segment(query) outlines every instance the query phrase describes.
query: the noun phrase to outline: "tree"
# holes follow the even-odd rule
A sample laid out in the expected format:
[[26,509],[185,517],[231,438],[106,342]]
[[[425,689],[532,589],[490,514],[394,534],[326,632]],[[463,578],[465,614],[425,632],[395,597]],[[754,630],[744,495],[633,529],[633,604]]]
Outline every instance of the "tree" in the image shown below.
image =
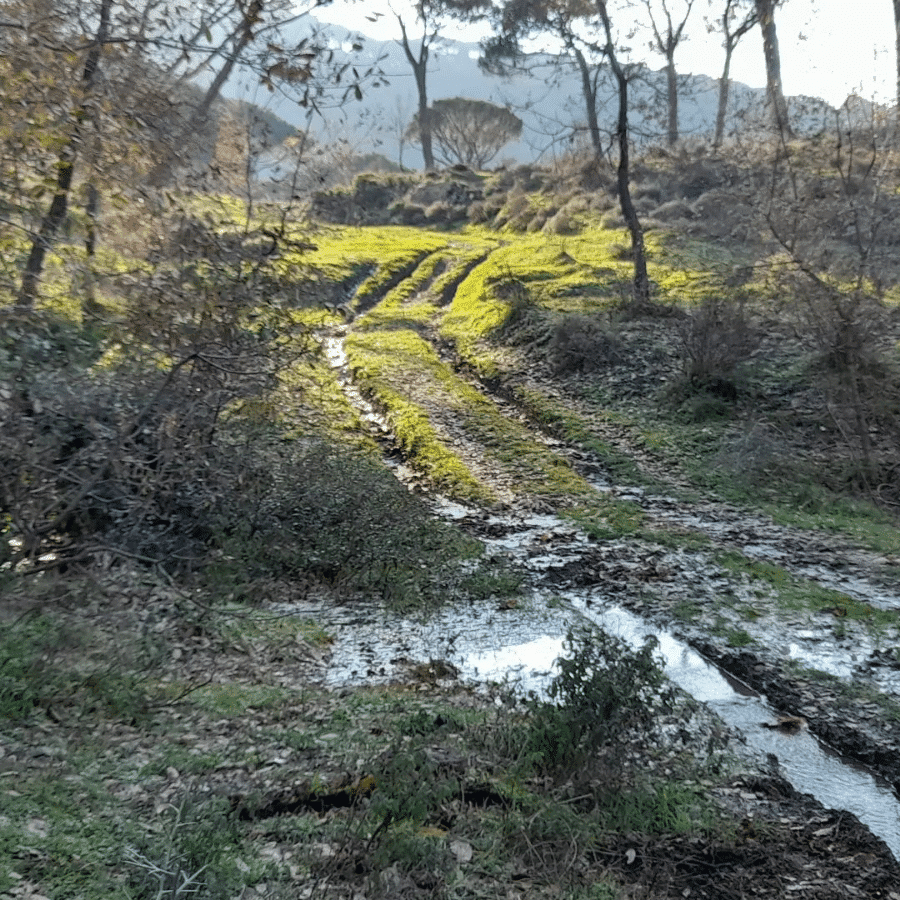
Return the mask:
[[[86,4],[68,0],[15,0],[4,5],[0,26],[0,71],[4,84],[4,103],[0,113],[0,205],[5,217],[0,223],[7,233],[27,234],[30,247],[20,273],[18,305],[30,309],[37,296],[48,252],[69,220],[74,191],[82,189],[85,197],[85,249],[89,270],[97,242],[101,184],[139,185],[139,190],[166,183],[173,170],[188,163],[209,170],[216,129],[210,115],[222,84],[238,64],[251,66],[270,90],[289,91],[310,109],[322,102],[323,83],[338,84],[339,101],[362,94],[358,83],[373,71],[359,72],[345,59],[328,64],[326,44],[307,37],[294,46],[281,46],[276,40],[279,27],[309,11],[299,10],[288,0],[199,0],[187,15],[176,0],[96,0]],[[193,84],[192,79],[202,71],[213,70],[218,59],[224,60],[206,89]],[[129,170],[128,177],[112,178],[111,161]],[[182,35],[172,30],[180,15],[185,20]],[[213,45],[211,34],[230,36]]]
[[489,0],[418,0],[415,4],[416,20],[421,23],[421,36],[416,50],[414,41],[410,39],[405,20],[401,14],[395,13],[401,32],[400,44],[412,68],[417,88],[418,100],[417,118],[419,134],[419,143],[422,150],[425,170],[434,169],[434,158],[427,90],[427,74],[431,52],[440,42],[442,29],[452,17],[462,21],[471,21],[481,16],[489,4]]
[[112,0],[101,0],[96,31],[89,45],[81,75],[80,101],[70,115],[69,133],[58,154],[56,165],[56,179],[52,201],[32,239],[31,248],[24,268],[18,299],[19,306],[30,307],[34,303],[47,251],[66,217],[77,157],[84,142],[84,128],[91,114],[95,81],[98,74],[99,64],[109,37]]
[[780,56],[775,20],[775,9],[781,0],[755,0],[756,17],[762,31],[767,83],[767,98],[773,129],[784,139],[791,139],[794,135],[790,124],[788,109],[783,90],[781,75]]
[[578,0],[508,0],[503,5],[494,8],[493,16],[497,26],[495,35],[482,43],[483,53],[479,63],[486,71],[496,74],[505,74],[510,67],[532,71],[546,66],[547,54],[541,54],[539,63],[532,67],[522,49],[523,40],[545,32],[562,43],[565,53],[556,55],[550,65],[558,69],[572,62],[577,67],[583,96],[587,130],[595,157],[599,159],[603,152],[601,132],[597,114],[597,97],[599,81],[603,73],[596,44],[578,26],[591,14],[591,7]]
[[606,0],[594,0],[604,32],[606,57],[614,74],[618,89],[618,109],[616,133],[619,153],[617,172],[617,183],[620,207],[631,237],[633,266],[632,300],[637,308],[647,308],[650,303],[650,285],[646,261],[646,252],[643,231],[631,197],[630,188],[630,141],[628,121],[629,102],[628,97],[628,76],[618,57],[613,36],[612,23]]
[[[507,109],[485,101],[459,97],[435,101],[429,111],[431,133],[438,150],[437,156],[443,164],[459,163],[474,169],[483,169],[507,143],[521,135],[523,123],[517,116]],[[407,137],[421,132],[416,115],[407,129]]]
[[771,233],[784,252],[771,273],[782,278],[781,295],[793,298],[800,327],[797,333],[812,344],[819,365],[817,381],[823,400],[823,420],[831,419],[837,434],[855,459],[841,474],[877,498],[882,491],[895,495],[897,480],[896,444],[900,434],[900,393],[895,372],[896,347],[887,324],[890,306],[885,303],[886,285],[896,280],[896,224],[900,219],[900,190],[896,149],[874,105],[850,96],[834,114],[832,131],[805,143],[800,153],[774,153],[768,190],[757,192]]
[[[207,5],[201,4],[191,45],[182,40],[181,51],[168,73],[172,91],[187,83],[194,84],[199,73],[212,70],[216,62],[221,61],[221,65],[197,102],[190,103],[173,134],[169,151],[150,175],[149,183],[159,187],[168,181],[186,142],[194,142],[207,125],[211,109],[219,98],[223,87],[239,65],[249,66],[257,71],[263,83],[274,93],[277,83],[300,85],[300,96],[295,101],[304,108],[316,102],[311,88],[319,82],[313,76],[313,65],[327,53],[326,48],[318,44],[313,33],[292,47],[282,46],[277,37],[285,26],[301,19],[330,0],[310,0],[298,5],[286,0],[209,0]],[[212,45],[211,34],[225,34],[218,44]],[[250,56],[254,45],[259,47],[254,60]],[[362,49],[357,42],[353,50]],[[355,85],[358,99],[360,89]]]
[[[648,308],[650,301],[650,284],[647,269],[643,230],[633,203],[630,190],[630,153],[629,108],[629,73],[619,58],[614,38],[612,20],[606,0],[594,0],[592,5],[575,0],[555,0],[545,3],[538,0],[519,0],[505,6],[507,23],[494,47],[494,54],[502,57],[505,43],[508,56],[517,49],[519,36],[523,33],[523,23],[530,21],[534,27],[553,28],[558,36],[572,35],[572,40],[585,31],[585,27],[577,27],[576,22],[600,31],[599,40],[582,39],[589,50],[603,56],[608,63],[617,87],[618,103],[615,134],[618,148],[617,185],[620,208],[630,234],[634,272],[632,288],[632,301],[637,309]],[[595,112],[596,84],[594,80],[594,93],[587,89],[590,84],[585,81],[585,94],[590,106]],[[594,111],[595,131],[592,138],[599,159],[599,128]],[[523,10],[529,10],[530,20],[523,15]]]
[[692,9],[694,0],[683,0],[684,10],[679,22],[676,24],[669,6],[669,0],[661,0],[661,12],[665,19],[664,28],[658,22],[659,14],[654,14],[654,6],[652,0],[644,0],[654,37],[650,47],[663,55],[666,60],[667,92],[667,142],[670,147],[676,144],[679,138],[678,113],[678,95],[677,74],[674,61],[675,51],[684,38],[684,30]]
[[[724,40],[725,57],[719,83],[718,101],[713,146],[717,149],[721,147],[724,137],[724,129],[730,90],[730,69],[733,53],[740,39],[757,24],[758,11],[755,5],[743,11],[743,17],[739,19],[739,8],[743,0],[726,0],[725,8],[719,21]],[[714,26],[709,26],[711,31]]]
[[[488,71],[502,72],[508,59],[515,68],[531,70],[539,67],[523,63],[526,57],[521,48],[521,43],[525,38],[546,32],[562,43],[565,53],[556,55],[550,65],[558,69],[573,61],[578,70],[584,103],[586,125],[595,157],[599,159],[603,151],[597,111],[597,90],[601,69],[593,58],[596,47],[580,34],[576,24],[590,14],[590,7],[586,7],[578,0],[508,0],[505,4],[496,8],[495,17],[499,25],[498,34],[482,44],[483,54],[480,65]],[[542,54],[539,68],[544,68],[547,54]]]

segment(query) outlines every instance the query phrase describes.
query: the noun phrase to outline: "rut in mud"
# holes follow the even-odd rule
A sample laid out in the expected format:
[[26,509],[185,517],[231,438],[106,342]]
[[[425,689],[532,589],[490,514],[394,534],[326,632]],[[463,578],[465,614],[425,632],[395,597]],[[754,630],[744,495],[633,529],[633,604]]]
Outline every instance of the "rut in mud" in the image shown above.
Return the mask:
[[[777,525],[761,514],[709,499],[683,500],[683,484],[672,478],[672,492],[617,482],[591,455],[535,428],[527,412],[510,401],[511,392],[496,377],[486,384],[464,376],[450,347],[436,341],[429,346],[445,371],[439,377],[460,379],[520,435],[556,461],[559,469],[579,474],[594,492],[641,522],[628,536],[588,536],[578,526],[541,514],[564,505],[563,498],[535,495],[516,458],[497,452],[496,431],[472,421],[471,412],[436,382],[434,371],[404,374],[405,398],[425,412],[439,439],[500,502],[499,511],[456,506],[435,498],[436,513],[450,517],[487,542],[498,560],[528,570],[531,587],[561,595],[589,587],[601,603],[627,609],[675,635],[767,698],[779,713],[804,719],[804,727],[847,757],[864,762],[900,792],[900,721],[890,714],[900,697],[900,632],[888,616],[873,628],[866,610],[900,610],[900,582],[896,557],[859,548],[835,536]],[[365,418],[384,435],[390,419],[358,393],[343,348],[343,335],[329,336],[328,353]],[[357,642],[347,653],[362,663],[355,674],[368,677],[391,673],[376,649],[366,665],[367,648]],[[397,474],[413,488],[434,489],[422,473],[402,465]],[[536,381],[528,373],[529,390],[560,398],[558,387]],[[626,447],[640,470],[646,456],[639,448]],[[484,640],[495,643],[499,634],[486,631]],[[430,336],[428,330],[419,328],[416,337]],[[421,302],[416,293],[406,303]]]

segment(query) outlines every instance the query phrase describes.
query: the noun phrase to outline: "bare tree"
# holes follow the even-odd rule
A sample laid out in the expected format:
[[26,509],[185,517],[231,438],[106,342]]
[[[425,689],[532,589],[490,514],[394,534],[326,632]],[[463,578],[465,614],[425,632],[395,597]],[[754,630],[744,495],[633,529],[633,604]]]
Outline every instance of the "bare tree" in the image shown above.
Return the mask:
[[[317,82],[313,77],[313,65],[324,49],[310,36],[292,48],[278,42],[278,34],[286,26],[303,18],[328,0],[312,0],[296,5],[288,0],[212,0],[205,6],[201,4],[195,24],[193,45],[183,42],[182,53],[172,64],[168,72],[172,90],[194,80],[200,72],[213,70],[216,64],[221,63],[198,102],[188,104],[187,114],[181,117],[180,124],[173,134],[169,149],[148,178],[148,184],[161,186],[169,180],[186,144],[191,142],[205,129],[214,103],[219,99],[223,87],[239,65],[254,65],[263,82],[273,91],[277,82],[301,85],[299,104],[304,107],[316,101],[309,88]],[[254,43],[261,47],[261,57],[251,61],[249,53]],[[213,31],[225,34],[217,45],[210,40]]]
[[[898,275],[895,250],[899,212],[896,149],[880,139],[887,131],[875,117],[876,107],[851,98],[835,113],[831,138],[808,146],[802,155],[776,153],[764,213],[771,232],[783,250],[786,264],[775,272],[783,276],[786,295],[795,297],[802,335],[809,340],[819,359],[824,410],[858,463],[854,479],[877,496],[884,481],[893,480],[888,492],[896,498],[896,448],[900,430],[900,394],[887,359],[895,353],[883,303],[884,282],[894,282]],[[894,435],[887,445],[881,436]],[[881,452],[875,445],[881,437]]]
[[31,307],[35,300],[46,254],[67,214],[69,197],[80,147],[84,142],[83,130],[91,112],[95,82],[97,78],[100,60],[109,38],[110,20],[112,0],[101,0],[96,31],[88,47],[81,76],[80,101],[70,115],[69,135],[58,155],[56,167],[56,180],[52,201],[32,239],[31,248],[23,272],[17,303],[24,307]]
[[628,94],[629,78],[618,56],[614,39],[612,24],[606,0],[593,0],[601,21],[605,38],[605,54],[613,71],[618,88],[618,108],[616,133],[618,145],[617,183],[620,207],[631,237],[633,266],[632,301],[639,310],[650,306],[650,285],[646,260],[646,252],[643,230],[632,200],[630,188],[630,140],[628,120],[629,107]]
[[421,37],[416,41],[410,38],[406,22],[401,14],[395,13],[401,32],[400,44],[412,68],[417,88],[418,100],[417,120],[419,131],[419,143],[422,150],[425,170],[432,170],[435,163],[429,113],[427,86],[428,67],[432,50],[440,44],[442,30],[451,19],[470,21],[481,15],[487,7],[489,0],[418,0],[415,4],[416,21],[421,24]]
[[[24,309],[33,306],[43,275],[47,255],[68,219],[74,191],[84,185],[86,227],[85,249],[89,270],[99,234],[100,182],[113,186],[112,158],[131,170],[122,185],[163,184],[176,166],[210,167],[216,129],[209,116],[222,84],[238,64],[251,65],[269,90],[287,92],[310,109],[320,104],[328,83],[335,89],[338,104],[349,96],[361,96],[359,81],[372,75],[372,68],[360,72],[345,58],[325,63],[326,45],[307,37],[294,46],[283,46],[275,40],[278,27],[304,13],[287,0],[201,0],[187,13],[170,0],[93,0],[88,4],[65,0],[6,3],[0,29],[7,104],[0,115],[0,157],[4,166],[0,182],[0,209],[4,209],[5,227],[27,231],[30,249],[19,275],[18,302]],[[195,87],[184,77],[213,66],[221,54],[222,63],[208,88]],[[178,14],[185,18],[185,33],[200,43],[191,45],[186,37],[173,37],[172,22]],[[212,44],[209,26],[231,31],[231,42]],[[42,195],[51,198],[46,210],[39,209]]]
[[403,160],[404,151],[407,141],[407,129],[410,116],[407,104],[409,97],[403,98],[399,94],[394,97],[394,103],[388,114],[391,131],[396,137],[398,145],[398,165],[401,171],[405,171]]
[[[672,146],[678,142],[679,136],[678,113],[678,93],[677,74],[674,60],[676,49],[684,38],[684,30],[691,12],[694,0],[681,0],[683,7],[683,14],[677,22],[670,7],[671,0],[659,0],[660,9],[654,10],[654,0],[643,0],[651,25],[653,35],[652,48],[663,55],[666,61],[667,95],[667,145]],[[660,20],[660,14],[665,20],[663,25]]]
[[[718,21],[718,25],[723,35],[723,45],[725,52],[722,74],[719,80],[718,102],[713,145],[717,150],[722,145],[730,90],[730,70],[733,53],[740,39],[756,25],[758,20],[758,12],[755,5],[741,10],[743,0],[726,0],[724,9]],[[716,26],[709,25],[711,31]]]
[[780,56],[775,20],[775,8],[784,0],[755,0],[756,16],[762,32],[767,81],[767,98],[773,129],[784,139],[791,139],[794,135],[790,123],[788,109],[782,86]]

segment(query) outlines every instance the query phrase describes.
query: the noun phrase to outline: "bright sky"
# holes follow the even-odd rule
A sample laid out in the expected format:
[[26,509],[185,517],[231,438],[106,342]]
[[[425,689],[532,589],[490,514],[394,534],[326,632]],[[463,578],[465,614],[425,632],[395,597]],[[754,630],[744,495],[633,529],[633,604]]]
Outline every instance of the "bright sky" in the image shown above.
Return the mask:
[[[789,0],[777,12],[776,22],[781,52],[783,85],[786,94],[818,96],[837,106],[854,91],[865,98],[892,102],[895,90],[894,25],[892,3],[886,0]],[[386,0],[336,0],[330,5],[315,11],[316,17],[323,21],[334,22],[379,40],[389,40],[399,38],[399,28]],[[702,18],[709,5],[703,0],[697,0],[689,23],[690,39],[677,50],[676,65],[681,73],[720,75],[723,58],[720,36],[707,34]],[[755,29],[739,44],[732,63],[732,78],[754,87],[765,86],[765,73],[759,29]],[[447,37],[476,42],[486,32],[482,27],[464,31],[448,30]],[[415,20],[408,0],[394,0],[393,7],[402,11],[411,36],[417,33],[409,25]],[[664,60],[648,52],[644,58],[651,67],[660,69]],[[382,12],[374,23],[366,17]],[[671,9],[678,10],[680,0],[674,0]]]

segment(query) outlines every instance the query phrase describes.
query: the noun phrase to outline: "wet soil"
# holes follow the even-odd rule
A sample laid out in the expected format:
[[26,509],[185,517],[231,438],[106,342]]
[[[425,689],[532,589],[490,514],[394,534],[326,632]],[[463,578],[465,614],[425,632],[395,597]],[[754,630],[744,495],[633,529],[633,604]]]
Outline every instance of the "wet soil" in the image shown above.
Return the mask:
[[[620,336],[628,344],[627,363],[591,377],[556,378],[544,362],[506,347],[505,374],[480,384],[451,347],[439,346],[442,356],[497,404],[504,414],[531,424],[535,435],[596,484],[598,491],[640,508],[645,519],[640,535],[592,543],[557,520],[510,527],[508,519],[553,511],[538,499],[514,496],[515,479],[484,472],[482,449],[474,442],[455,441],[457,415],[434,398],[418,397],[462,460],[486,478],[505,501],[504,516],[471,510],[451,515],[461,526],[487,541],[498,562],[523,566],[534,584],[562,591],[585,587],[669,630],[740,681],[763,694],[778,713],[799,718],[824,743],[886,779],[900,797],[900,635],[895,624],[876,632],[823,601],[784,609],[772,585],[723,565],[718,555],[725,552],[778,568],[802,586],[810,584],[877,609],[900,609],[900,554],[867,551],[838,536],[777,525],[764,515],[712,499],[683,499],[697,492],[694,484],[668,467],[634,429],[604,414],[597,398],[615,395],[618,403],[640,407],[676,370],[671,326],[654,322],[628,326]],[[900,900],[900,867],[888,848],[850,813],[828,810],[775,775],[748,764],[748,773],[715,790],[741,823],[734,838],[618,835],[597,854],[625,885],[627,897],[885,897]],[[524,398],[537,392],[590,424],[596,435],[643,471],[655,487],[622,484],[590,453],[541,430],[535,411]],[[800,433],[772,448],[757,434],[759,446],[737,448],[749,465],[767,465],[806,446],[821,455],[830,449],[813,417],[810,435]],[[814,400],[797,390],[783,402],[794,410]],[[524,878],[510,896],[544,895]],[[412,489],[429,490],[414,473],[405,473]],[[678,536],[675,541],[654,540],[654,534]],[[447,504],[437,503],[437,512],[447,516]]]
[[885,865],[877,842],[848,815],[822,809],[807,798],[794,794],[785,782],[771,778],[748,778],[729,787],[745,801],[766,810],[767,815],[756,820],[744,819],[737,839],[727,842],[691,837],[668,837],[635,841],[634,863],[622,858],[622,846],[609,848],[609,856],[618,863],[615,870],[630,887],[629,898],[713,898],[717,900],[745,900],[752,897],[767,898],[799,897],[820,900],[844,900],[849,897],[896,898],[896,866]]

